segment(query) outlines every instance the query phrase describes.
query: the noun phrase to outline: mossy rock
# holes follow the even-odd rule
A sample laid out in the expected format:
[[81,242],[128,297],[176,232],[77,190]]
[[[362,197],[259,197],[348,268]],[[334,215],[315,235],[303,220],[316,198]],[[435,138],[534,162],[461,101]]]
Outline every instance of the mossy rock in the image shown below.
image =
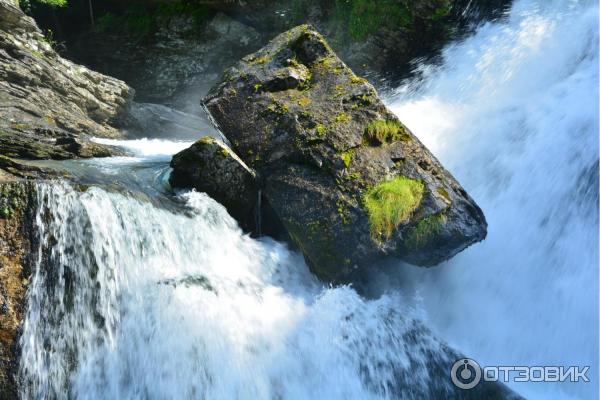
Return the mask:
[[[399,119],[384,106],[373,86],[350,70],[336,55],[321,35],[308,25],[302,25],[278,36],[262,49],[244,58],[224,74],[227,78],[213,88],[203,102],[236,153],[259,174],[264,195],[288,231],[295,245],[302,250],[313,271],[326,281],[350,282],[355,273],[364,270],[376,259],[390,254],[420,265],[433,265],[449,258],[469,245],[483,239],[486,234],[486,223],[482,212],[466,192]],[[421,233],[411,247],[405,242],[418,224],[444,212],[438,228],[428,231],[428,240],[421,240]],[[314,226],[323,227],[316,233]]]

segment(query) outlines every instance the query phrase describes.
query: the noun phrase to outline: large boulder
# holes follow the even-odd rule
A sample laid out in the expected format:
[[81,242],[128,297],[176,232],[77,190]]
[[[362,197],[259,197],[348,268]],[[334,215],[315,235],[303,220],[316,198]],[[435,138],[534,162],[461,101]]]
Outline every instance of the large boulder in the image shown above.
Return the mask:
[[482,211],[454,178],[410,131],[382,103],[372,85],[352,72],[334,53],[320,34],[309,25],[302,25],[280,35],[261,50],[246,57],[224,73],[222,82],[213,88],[202,102],[241,159],[260,175],[263,194],[316,274],[327,281],[340,282],[349,280],[353,273],[369,266],[378,256],[394,255],[407,262],[423,266],[432,266],[450,258],[468,246],[485,238],[487,225]]
[[257,186],[255,173],[247,167],[241,159],[223,142],[210,136],[204,136],[190,147],[175,155],[171,161],[172,173],[170,177],[170,184],[176,188],[193,188],[201,192],[210,193],[212,197],[226,207],[229,213],[240,222],[243,228],[250,230],[256,230],[256,222]]
[[118,137],[121,132],[116,128],[128,121],[128,109],[134,93],[124,82],[103,75],[64,59],[57,54],[38,28],[33,19],[25,15],[14,0],[0,0],[0,154],[11,157],[35,159],[106,156],[111,154],[111,149],[90,141],[89,136]]

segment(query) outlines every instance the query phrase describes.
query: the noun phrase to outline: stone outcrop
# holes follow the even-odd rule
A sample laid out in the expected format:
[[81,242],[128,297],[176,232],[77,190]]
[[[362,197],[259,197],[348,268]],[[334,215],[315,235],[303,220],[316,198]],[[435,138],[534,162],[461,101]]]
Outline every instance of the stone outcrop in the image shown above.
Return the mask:
[[61,58],[44,37],[32,19],[24,14],[13,0],[0,0],[0,154],[12,157],[35,159],[61,159],[78,157],[106,156],[111,154],[111,149],[89,141],[89,136],[116,137],[120,135],[116,127],[125,121],[129,104],[133,96],[133,90],[121,81],[103,75]]
[[205,106],[240,158],[260,176],[264,197],[278,216],[295,244],[301,249],[313,271],[323,279],[335,282],[346,281],[357,271],[361,271],[380,256],[393,255],[415,265],[432,266],[446,260],[470,245],[485,238],[487,225],[481,210],[455,179],[404,125],[382,103],[373,87],[365,80],[357,76],[336,56],[320,34],[305,24],[282,34],[262,49],[246,57],[224,73],[222,82],[213,88],[204,101]]
[[240,222],[243,228],[253,231],[256,227],[255,218],[256,212],[257,186],[255,173],[247,167],[241,159],[226,145],[221,141],[208,136],[204,136],[189,148],[182,151],[174,156],[171,162],[172,172],[170,182],[173,187],[193,188],[201,192],[207,192],[217,201],[226,207],[229,213]]

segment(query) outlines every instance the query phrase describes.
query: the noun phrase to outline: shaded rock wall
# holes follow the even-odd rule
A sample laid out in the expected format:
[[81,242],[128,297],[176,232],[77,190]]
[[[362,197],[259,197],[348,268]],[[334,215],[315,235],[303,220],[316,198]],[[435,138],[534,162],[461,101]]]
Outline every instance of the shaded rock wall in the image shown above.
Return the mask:
[[[390,0],[365,1],[287,0],[225,1],[199,0],[191,3],[210,7],[211,11],[200,21],[189,11],[167,14],[154,12],[156,2],[139,1],[135,4],[148,3],[148,12],[122,10],[109,18],[106,25],[99,24],[85,34],[76,33],[67,39],[68,51],[72,57],[93,68],[124,80],[136,88],[140,101],[165,103],[188,111],[197,103],[198,93],[204,94],[216,80],[221,71],[235,63],[239,58],[258,49],[279,33],[303,23],[310,23],[323,33],[340,57],[358,73],[389,82],[403,78],[411,69],[410,61],[415,58],[432,56],[444,44],[479,21],[498,16],[510,0],[420,0],[416,1]],[[143,32],[139,27],[143,21]]]

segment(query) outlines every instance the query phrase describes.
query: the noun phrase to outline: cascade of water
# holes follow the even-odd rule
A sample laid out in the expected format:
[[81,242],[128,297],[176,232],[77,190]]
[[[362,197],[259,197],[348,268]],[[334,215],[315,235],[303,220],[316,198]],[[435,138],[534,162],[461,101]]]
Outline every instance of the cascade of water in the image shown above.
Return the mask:
[[455,175],[482,207],[489,222],[489,238],[434,271],[415,271],[415,286],[424,302],[430,322],[445,339],[487,365],[591,365],[592,384],[529,384],[515,387],[529,398],[560,398],[560,391],[565,398],[597,398],[598,347],[598,6],[596,1],[545,1],[517,0],[507,21],[485,25],[473,36],[446,49],[442,66],[423,66],[421,80],[402,87],[390,102],[393,110]]
[[450,385],[446,370],[443,377],[432,376],[428,368],[446,358],[449,351],[423,327],[410,307],[399,307],[400,299],[395,295],[367,301],[349,287],[325,288],[310,274],[300,255],[269,239],[255,240],[243,234],[224,208],[205,195],[193,192],[183,195],[187,207],[180,212],[167,211],[132,198],[94,188],[81,193],[64,183],[40,184],[37,222],[40,230],[40,255],[30,290],[28,312],[21,339],[22,351],[21,366],[22,396],[29,399],[56,398],[100,399],[131,398],[289,399],[320,398],[337,399],[420,398],[434,386]]

